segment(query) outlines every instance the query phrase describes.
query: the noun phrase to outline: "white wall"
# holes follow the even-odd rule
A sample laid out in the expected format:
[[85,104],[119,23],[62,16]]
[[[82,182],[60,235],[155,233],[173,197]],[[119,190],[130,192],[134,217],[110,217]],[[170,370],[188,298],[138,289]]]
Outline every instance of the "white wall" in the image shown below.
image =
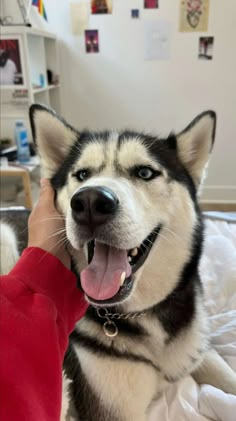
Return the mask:
[[[143,10],[143,0],[113,0],[114,10],[112,15],[91,15],[89,29],[99,29],[101,54],[85,54],[84,37],[71,35],[69,0],[44,0],[52,32],[56,32],[61,41],[60,49],[63,90],[62,110],[65,117],[78,128],[120,128],[129,127],[168,135],[171,129],[179,130],[185,127],[191,119],[203,110],[214,109],[218,115],[217,137],[204,195],[208,200],[225,201],[236,201],[236,172],[235,168],[236,150],[236,24],[236,0],[210,0],[209,33],[179,33],[178,28],[180,0],[159,0],[160,6],[159,10]],[[169,61],[144,61],[143,42],[144,36],[144,19],[167,20],[172,23],[171,57]],[[212,61],[197,60],[199,35],[211,35],[215,37],[215,42]],[[141,16],[140,20],[130,18],[130,8],[140,8]]]

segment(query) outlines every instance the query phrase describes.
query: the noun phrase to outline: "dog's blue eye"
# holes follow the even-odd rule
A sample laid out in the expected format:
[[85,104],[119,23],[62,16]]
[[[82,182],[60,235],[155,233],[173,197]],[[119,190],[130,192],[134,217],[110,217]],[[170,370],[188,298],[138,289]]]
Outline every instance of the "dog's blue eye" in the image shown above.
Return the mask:
[[79,181],[83,181],[87,179],[89,176],[90,175],[89,170],[84,169],[82,170],[77,171],[74,175]]
[[154,172],[153,170],[147,167],[143,167],[139,169],[137,173],[138,177],[139,177],[145,180],[149,180],[149,179],[153,178]]

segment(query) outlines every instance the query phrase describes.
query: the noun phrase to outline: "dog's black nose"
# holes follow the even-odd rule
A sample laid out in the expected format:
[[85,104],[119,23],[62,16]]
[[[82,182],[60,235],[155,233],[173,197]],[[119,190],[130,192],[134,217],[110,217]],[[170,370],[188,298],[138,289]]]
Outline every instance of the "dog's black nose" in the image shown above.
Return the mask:
[[74,195],[71,200],[71,206],[74,219],[80,224],[89,226],[92,230],[97,226],[105,223],[114,216],[118,208],[119,202],[117,197],[109,188],[101,186],[96,187],[86,187],[82,188],[79,192]]

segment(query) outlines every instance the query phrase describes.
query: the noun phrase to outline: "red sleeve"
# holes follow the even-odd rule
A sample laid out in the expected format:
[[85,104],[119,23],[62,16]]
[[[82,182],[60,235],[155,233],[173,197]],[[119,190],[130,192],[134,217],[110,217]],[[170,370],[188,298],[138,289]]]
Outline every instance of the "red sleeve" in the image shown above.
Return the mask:
[[62,363],[68,343],[68,337],[75,324],[85,313],[87,306],[82,294],[76,287],[76,277],[54,256],[38,248],[27,248],[19,261],[9,275],[2,276],[0,280],[0,421],[60,421],[62,379]]

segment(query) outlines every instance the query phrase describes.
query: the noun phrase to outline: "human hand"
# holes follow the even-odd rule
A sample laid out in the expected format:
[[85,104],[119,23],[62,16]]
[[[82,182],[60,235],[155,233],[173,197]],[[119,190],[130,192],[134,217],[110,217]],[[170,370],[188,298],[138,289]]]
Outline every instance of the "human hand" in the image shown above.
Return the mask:
[[54,255],[68,268],[70,268],[70,257],[66,249],[65,244],[66,240],[64,219],[58,212],[55,207],[54,202],[55,193],[48,179],[41,179],[41,187],[40,196],[38,202],[30,215],[28,222],[28,247],[39,247]]

